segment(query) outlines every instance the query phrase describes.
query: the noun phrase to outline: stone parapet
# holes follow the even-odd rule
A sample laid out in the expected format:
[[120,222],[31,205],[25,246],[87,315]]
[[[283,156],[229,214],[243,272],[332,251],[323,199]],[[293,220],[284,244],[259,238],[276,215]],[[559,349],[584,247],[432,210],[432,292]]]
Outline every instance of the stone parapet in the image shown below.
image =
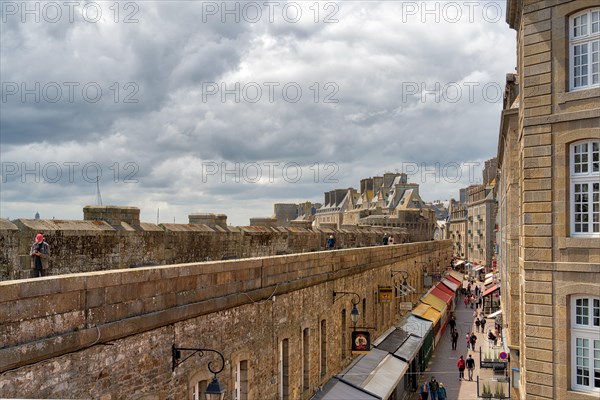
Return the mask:
[[86,206],[83,208],[84,220],[89,221],[104,221],[113,226],[119,226],[123,222],[124,222],[132,226],[140,226],[140,209],[136,207],[118,206]]
[[[194,262],[246,258],[319,251],[325,249],[328,235],[334,234],[336,238],[336,249],[373,246],[380,244],[384,228],[366,226],[362,227],[330,228],[313,229],[309,224],[294,224],[290,227],[270,226],[256,226],[240,227],[226,226],[226,216],[221,214],[193,214],[189,217],[196,223],[184,224],[169,223],[165,224],[139,223],[133,226],[122,220],[119,225],[113,225],[115,219],[107,218],[110,222],[98,219],[86,220],[46,220],[22,219],[11,222],[0,219],[0,239],[2,243],[0,254],[0,281],[29,278],[31,274],[29,251],[36,234],[43,233],[51,252],[48,275],[55,275]],[[387,232],[396,233],[396,243],[408,242],[408,235],[400,228],[388,228]],[[101,214],[97,213],[86,213],[87,217]]]

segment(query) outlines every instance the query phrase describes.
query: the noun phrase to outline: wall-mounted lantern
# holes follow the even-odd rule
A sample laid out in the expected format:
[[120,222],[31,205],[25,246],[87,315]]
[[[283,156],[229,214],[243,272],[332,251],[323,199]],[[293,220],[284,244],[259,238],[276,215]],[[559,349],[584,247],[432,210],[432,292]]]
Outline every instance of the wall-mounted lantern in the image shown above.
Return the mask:
[[360,296],[356,293],[352,292],[348,292],[334,291],[333,294],[333,300],[334,304],[337,298],[336,296],[341,294],[342,296],[347,294],[350,295],[356,296],[356,300],[355,298],[352,299],[352,303],[353,307],[350,314],[352,324],[355,329],[358,321],[360,313],[357,307],[361,300]]
[[[224,357],[219,351],[211,349],[195,348],[179,348],[173,343],[172,350],[172,370],[174,371],[177,366],[181,364],[194,355],[197,354],[201,357],[203,357],[205,352],[214,352],[220,357],[221,361],[220,368],[213,370],[212,367],[212,361],[208,363],[208,370],[214,375],[212,380],[205,390],[207,400],[223,400],[225,395],[225,389],[218,379],[217,374],[223,371],[225,364]],[[182,351],[192,351],[192,353],[182,360],[180,361]]]

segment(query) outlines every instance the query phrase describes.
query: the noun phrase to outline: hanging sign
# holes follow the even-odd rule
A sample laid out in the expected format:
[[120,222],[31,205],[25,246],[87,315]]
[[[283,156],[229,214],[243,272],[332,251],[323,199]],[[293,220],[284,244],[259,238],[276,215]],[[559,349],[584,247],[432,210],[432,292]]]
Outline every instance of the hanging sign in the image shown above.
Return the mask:
[[393,299],[393,288],[390,286],[379,286],[379,302],[382,303],[391,303]]
[[370,347],[370,333],[366,331],[353,331],[351,336],[352,340],[352,354],[365,354],[369,353]]

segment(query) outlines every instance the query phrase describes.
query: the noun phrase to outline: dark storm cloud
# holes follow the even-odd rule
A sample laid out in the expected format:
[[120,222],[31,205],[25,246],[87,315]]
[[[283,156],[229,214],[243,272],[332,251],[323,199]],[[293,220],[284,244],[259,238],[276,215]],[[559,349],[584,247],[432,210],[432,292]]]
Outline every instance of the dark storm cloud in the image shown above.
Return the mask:
[[[103,20],[92,24],[76,13],[74,22],[25,23],[9,18],[2,26],[0,64],[3,82],[25,83],[27,88],[56,82],[65,90],[64,82],[78,82],[75,101],[32,101],[33,96],[7,95],[4,84],[0,125],[2,162],[33,163],[98,163],[102,168],[101,188],[105,204],[126,204],[142,207],[142,217],[154,218],[156,208],[180,222],[191,212],[232,212],[229,222],[246,225],[248,217],[271,215],[272,203],[287,199],[322,201],[323,192],[338,187],[357,186],[360,178],[402,168],[402,163],[433,164],[485,159],[494,155],[501,103],[482,98],[481,86],[490,82],[502,87],[505,74],[514,68],[514,36],[504,23],[491,23],[487,20],[422,22],[419,15],[404,18],[402,2],[357,2],[319,3],[318,19],[308,3],[302,3],[302,17],[292,23],[276,8],[271,23],[264,12],[257,21],[245,2],[227,2],[228,7],[248,8],[246,14],[223,16],[220,2],[161,2],[137,2],[136,23],[121,23],[134,9],[120,9],[120,22],[116,24],[109,3],[103,3]],[[41,184],[34,189],[11,180],[3,187],[1,215],[30,212],[31,203],[27,199],[65,204],[56,209],[78,219],[82,203],[94,201],[95,186],[81,179],[72,183],[61,180],[52,186]],[[305,178],[297,183],[281,178],[269,181],[235,183],[201,175],[205,166],[263,163],[299,163]],[[318,179],[307,179],[314,164],[335,163],[337,182],[324,182],[322,169]],[[81,87],[92,82],[101,87],[103,96],[96,103],[82,97]],[[301,98],[293,102],[280,91],[288,84],[302,88]],[[433,185],[431,196],[450,197],[445,191],[459,189],[452,189],[450,184]],[[135,183],[124,184],[128,163],[135,165]],[[276,84],[274,100],[269,97],[267,84]],[[251,97],[256,86],[263,90],[261,98]],[[422,182],[421,192],[427,192],[429,182]],[[458,99],[452,89],[462,90]],[[469,88],[476,88],[470,99]]]

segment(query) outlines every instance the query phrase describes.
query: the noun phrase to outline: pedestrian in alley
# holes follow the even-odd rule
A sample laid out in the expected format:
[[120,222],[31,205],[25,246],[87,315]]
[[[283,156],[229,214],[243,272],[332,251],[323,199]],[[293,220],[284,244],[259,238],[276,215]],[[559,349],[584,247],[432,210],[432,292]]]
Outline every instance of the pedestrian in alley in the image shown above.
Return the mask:
[[424,382],[421,386],[420,384],[419,392],[420,396],[420,400],[428,400],[429,396],[430,389],[429,388],[429,384],[426,382]]
[[30,251],[32,272],[32,277],[41,277],[47,274],[50,255],[50,249],[48,243],[45,242],[42,234],[38,233],[35,238],[35,240],[31,247]]
[[469,304],[470,298],[468,294],[467,293],[467,297],[466,295],[464,299],[465,308],[467,308]]
[[480,322],[481,324],[479,317],[476,317],[475,321],[474,322],[476,328],[476,332],[479,333],[480,329]]
[[477,303],[478,308],[481,308],[483,313],[483,308],[482,304],[483,302],[483,298],[480,293],[478,300],[478,305]]
[[473,380],[473,374],[475,366],[475,361],[470,354],[466,360],[466,367],[468,371],[469,382]]
[[488,338],[490,341],[490,346],[493,342],[493,346],[497,346],[497,341],[498,339],[497,334],[490,329],[488,333]]
[[438,400],[438,397],[439,383],[433,375],[429,383],[430,395],[432,400]]
[[485,333],[485,327],[486,321],[485,317],[482,316],[480,323],[481,325],[481,332],[484,333]]
[[477,339],[477,338],[475,334],[476,333],[472,333],[471,338],[470,336],[470,341],[471,347],[473,351],[476,351],[475,346]]
[[447,393],[443,383],[439,383],[438,396],[438,400],[446,400],[447,398]]
[[471,332],[468,332],[466,335],[466,340],[467,350],[471,349],[470,348],[470,344]]
[[457,365],[459,372],[459,381],[463,380],[464,378],[464,372],[466,364],[464,358],[463,360],[463,356],[461,355],[457,363]]
[[473,308],[473,307],[476,301],[476,299],[474,295],[471,295],[470,301],[471,307],[472,310]]
[[458,331],[456,330],[455,330],[451,332],[452,348],[452,350],[456,350],[457,346],[457,342],[459,337]]
[[450,325],[451,331],[452,332],[454,332],[456,327],[456,317],[454,316],[453,315],[448,324]]

